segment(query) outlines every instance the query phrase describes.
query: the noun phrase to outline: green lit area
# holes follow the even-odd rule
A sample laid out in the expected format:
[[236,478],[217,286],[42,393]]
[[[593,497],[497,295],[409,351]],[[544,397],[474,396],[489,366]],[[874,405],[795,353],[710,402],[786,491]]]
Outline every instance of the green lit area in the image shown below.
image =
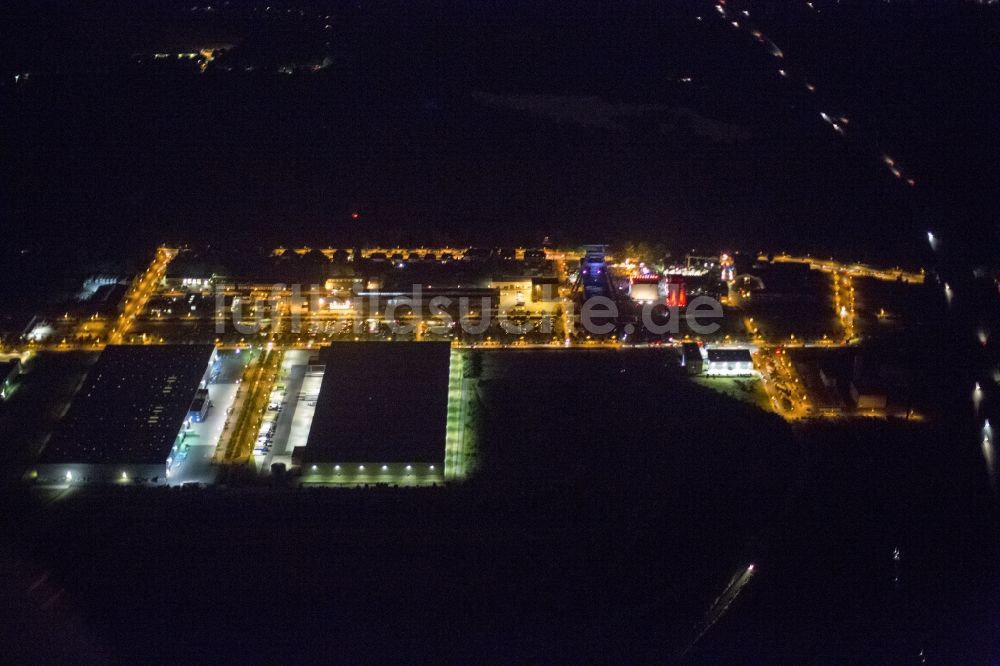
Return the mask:
[[13,382],[5,382],[0,390],[0,399],[5,401],[13,397],[16,392],[18,388],[18,384]]
[[453,348],[451,352],[449,376],[447,422],[444,467],[444,478],[449,481],[465,479],[470,472],[473,449],[471,434],[471,417],[467,393],[473,383],[466,378],[465,366],[466,360],[465,352]]

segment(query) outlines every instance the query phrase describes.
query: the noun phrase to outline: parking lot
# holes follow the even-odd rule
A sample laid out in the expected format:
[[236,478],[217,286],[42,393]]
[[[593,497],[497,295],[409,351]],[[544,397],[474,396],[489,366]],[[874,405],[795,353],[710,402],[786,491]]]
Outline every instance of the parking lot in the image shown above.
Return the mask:
[[[291,467],[291,457],[292,447],[290,435],[292,429],[294,416],[303,394],[303,385],[307,370],[310,352],[303,350],[294,350],[286,353],[274,391],[272,391],[263,424],[254,449],[254,460],[260,471],[269,472],[272,464],[283,463],[287,469]],[[309,427],[306,423],[306,434]]]
[[174,461],[170,471],[170,485],[180,485],[184,483],[213,483],[219,469],[211,463],[230,416],[229,411],[233,404],[241,376],[249,355],[244,353],[227,352],[221,354],[210,372],[208,385],[210,405],[203,422],[187,422],[182,430]]

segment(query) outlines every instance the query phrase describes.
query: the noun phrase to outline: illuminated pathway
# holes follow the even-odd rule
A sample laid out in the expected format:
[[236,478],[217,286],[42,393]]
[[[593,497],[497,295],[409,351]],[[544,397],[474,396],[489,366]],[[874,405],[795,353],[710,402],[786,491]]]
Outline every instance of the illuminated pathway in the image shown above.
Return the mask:
[[466,385],[464,367],[464,352],[453,349],[451,353],[449,376],[447,418],[444,469],[444,478],[448,481],[464,479],[468,471],[466,467],[466,432],[467,428],[466,417]]
[[[772,257],[775,263],[806,263],[814,270],[831,273],[844,273],[853,277],[867,277],[885,281],[900,281],[910,284],[922,284],[926,278],[924,272],[905,271],[899,268],[883,269],[860,263],[847,264],[833,260],[824,260],[812,257],[805,257],[783,254]],[[760,254],[758,261],[767,261],[769,257]]]
[[237,419],[231,431],[229,440],[225,446],[218,446],[216,457],[217,461],[230,464],[247,462],[250,458],[270,395],[284,352],[280,350],[273,350],[250,362],[241,384],[240,395],[234,408]]
[[157,250],[156,255],[148,268],[136,278],[131,288],[125,297],[123,309],[109,336],[109,344],[121,344],[137,316],[142,314],[148,301],[155,292],[165,273],[168,264],[177,255],[177,250],[161,246]]
[[710,607],[702,622],[697,628],[695,637],[685,648],[681,654],[683,658],[697,643],[725,613],[740,593],[745,585],[750,582],[755,570],[755,565],[751,563],[735,574],[721,594]]
[[[719,0],[714,6],[713,15],[729,28],[747,32],[772,56],[777,59],[776,74],[800,87],[812,95],[816,93],[817,87],[807,76],[795,73],[787,63],[785,52],[757,27],[753,25],[749,9],[738,12],[727,8],[725,0]],[[818,117],[834,132],[841,137],[847,138],[851,119],[842,113],[833,113],[815,106]],[[905,173],[897,160],[878,148],[878,158],[888,172],[901,182],[912,188],[916,185],[915,179]],[[810,1],[805,5],[814,11],[819,12]],[[702,21],[702,16],[698,15],[697,20]]]
[[[856,315],[855,302],[855,290],[850,275],[843,273],[833,275],[834,309],[843,328],[845,343],[855,338],[855,319]],[[840,296],[843,290],[844,297]]]
[[767,394],[774,413],[790,421],[810,416],[809,400],[789,358],[785,352],[777,348],[766,348],[759,351],[755,356],[755,364],[761,375],[762,384]]

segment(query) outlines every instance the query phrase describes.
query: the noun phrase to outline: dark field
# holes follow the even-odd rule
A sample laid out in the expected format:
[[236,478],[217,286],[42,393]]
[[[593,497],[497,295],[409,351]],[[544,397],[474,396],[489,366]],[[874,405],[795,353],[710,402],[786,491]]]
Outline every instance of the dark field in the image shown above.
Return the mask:
[[[6,629],[31,630],[33,622],[57,622],[73,645],[84,635],[89,649],[74,654],[151,662],[207,658],[377,660],[405,654],[414,659],[459,662],[486,654],[498,659],[580,659],[600,653],[627,660],[670,661],[694,638],[694,628],[733,574],[753,561],[760,572],[688,657],[695,662],[824,654],[835,660],[914,653],[923,642],[937,655],[997,656],[987,639],[997,602],[995,519],[973,433],[887,424],[807,429],[793,435],[782,422],[677,377],[672,353],[654,352],[486,352],[477,364],[483,378],[479,474],[463,486],[449,488],[285,491],[277,488],[193,490],[90,489],[59,499],[17,495],[7,524],[11,599],[31,610],[8,621]],[[25,655],[47,655],[64,644],[20,644]],[[892,548],[902,550],[900,588],[892,585]],[[56,591],[55,610],[37,610]],[[39,589],[27,590],[44,571],[48,577]]]
[[[455,661],[477,654],[551,658],[606,650],[652,660],[677,650],[725,581],[759,552],[755,536],[781,514],[801,470],[797,443],[782,422],[694,385],[677,374],[671,352],[645,353],[487,353],[482,374],[495,378],[484,391],[484,426],[495,434],[480,438],[480,473],[464,486],[417,490],[283,491],[279,489],[179,491],[141,490],[85,490],[43,506],[25,497],[11,550],[32,571],[49,571],[51,583],[66,591],[58,606],[79,614],[90,637],[115,658],[139,644],[145,660],[236,652],[249,660],[329,653],[339,659],[375,659],[403,653]],[[625,420],[630,425],[628,437],[613,435]]]

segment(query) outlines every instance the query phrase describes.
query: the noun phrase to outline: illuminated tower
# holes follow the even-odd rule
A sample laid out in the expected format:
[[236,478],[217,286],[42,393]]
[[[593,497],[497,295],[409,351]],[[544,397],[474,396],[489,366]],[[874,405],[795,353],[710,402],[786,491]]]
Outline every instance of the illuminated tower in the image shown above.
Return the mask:
[[594,296],[614,297],[614,291],[612,287],[610,276],[606,263],[606,245],[586,245],[585,250],[585,256],[581,259],[580,268],[580,276],[577,284],[578,288],[582,283],[584,299],[588,299]]
[[721,279],[726,282],[732,282],[734,279],[734,260],[728,253],[722,253],[720,257]]

